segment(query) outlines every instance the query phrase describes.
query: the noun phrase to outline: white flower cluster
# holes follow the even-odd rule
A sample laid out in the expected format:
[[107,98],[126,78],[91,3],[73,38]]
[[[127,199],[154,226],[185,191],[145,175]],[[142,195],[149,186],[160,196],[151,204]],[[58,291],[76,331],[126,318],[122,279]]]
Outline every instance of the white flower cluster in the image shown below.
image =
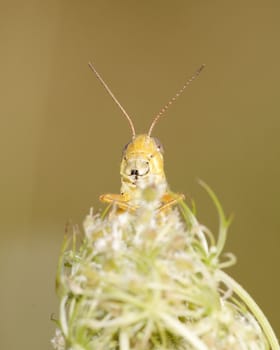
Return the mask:
[[[161,213],[157,212],[149,202],[151,197],[144,194],[142,206],[133,214],[126,212],[120,214],[113,208],[109,216],[103,218],[91,212],[84,222],[85,236],[80,246],[76,247],[76,236],[74,236],[71,249],[64,246],[58,270],[58,292],[60,299],[59,329],[52,341],[55,350],[127,350],[131,349],[140,350],[195,349],[200,350],[215,349],[219,350],[238,349],[265,350],[273,347],[273,340],[269,339],[256,319],[246,306],[246,300],[241,299],[244,294],[237,284],[220,269],[226,262],[220,262],[219,250],[210,231],[201,225],[186,205],[181,205],[182,215],[174,208]],[[223,226],[220,231],[225,235],[226,231]]]

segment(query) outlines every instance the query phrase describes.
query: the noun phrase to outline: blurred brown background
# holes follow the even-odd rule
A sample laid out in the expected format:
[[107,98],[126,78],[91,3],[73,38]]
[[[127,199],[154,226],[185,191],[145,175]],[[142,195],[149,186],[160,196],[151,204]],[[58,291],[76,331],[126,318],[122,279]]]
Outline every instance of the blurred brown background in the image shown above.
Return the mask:
[[202,62],[208,66],[202,74],[171,108],[154,130],[154,135],[160,138],[165,148],[166,173],[172,190],[186,193],[196,200],[200,220],[215,230],[217,223],[217,215],[210,200],[196,182],[197,177],[203,179],[215,190],[228,214],[234,211],[235,217],[225,249],[237,254],[238,264],[228,272],[241,283],[257,301],[280,336],[280,307],[279,256],[280,228],[278,211],[280,192],[279,178],[280,172],[279,153],[280,101],[279,96],[280,62],[280,0],[199,1],[195,0],[156,1],[85,1],[58,0],[40,1],[0,1],[0,43],[1,187],[1,244],[0,349],[51,349],[49,342],[55,327],[49,316],[59,310],[54,288],[55,273],[65,223],[68,218],[79,225],[92,205],[98,210],[102,206],[98,201],[99,193],[118,192],[120,187],[119,166],[122,147],[131,139],[128,124],[87,66],[88,60],[93,60],[96,66],[135,122],[138,132],[146,132],[152,118]]

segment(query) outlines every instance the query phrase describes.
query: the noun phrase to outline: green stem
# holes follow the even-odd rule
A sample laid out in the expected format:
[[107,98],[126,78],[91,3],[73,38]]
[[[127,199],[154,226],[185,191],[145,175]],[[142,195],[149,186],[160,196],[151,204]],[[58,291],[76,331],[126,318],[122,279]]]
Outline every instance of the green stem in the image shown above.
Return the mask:
[[219,280],[230,286],[251,311],[262,328],[265,335],[270,345],[272,350],[279,350],[279,344],[275,334],[271,326],[266,317],[260,308],[248,293],[244,290],[242,286],[238,284],[235,280],[222,271],[217,271],[217,273]]
[[181,336],[188,342],[197,350],[207,350],[207,346],[199,339],[194,332],[192,332],[184,325],[176,319],[169,315],[170,314],[159,312],[159,316],[164,322],[167,328],[172,332],[172,331],[177,333],[177,334]]

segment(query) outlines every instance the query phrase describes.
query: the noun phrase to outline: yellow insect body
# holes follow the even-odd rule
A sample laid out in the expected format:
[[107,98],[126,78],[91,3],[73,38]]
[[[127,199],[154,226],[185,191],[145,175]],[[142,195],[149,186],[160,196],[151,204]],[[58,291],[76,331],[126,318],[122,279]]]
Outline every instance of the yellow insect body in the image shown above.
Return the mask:
[[169,191],[164,171],[164,163],[162,151],[162,148],[157,140],[146,134],[136,136],[124,149],[120,168],[121,180],[121,194],[107,194],[99,196],[101,201],[109,203],[115,202],[120,209],[133,211],[139,207],[142,201],[141,191],[149,186],[155,186],[161,195],[161,199],[158,205],[158,209],[161,210],[176,203],[178,200],[183,198],[183,195],[171,195]]
[[125,193],[130,194],[132,201],[133,199],[133,194],[138,187],[146,187],[152,183],[156,186],[161,186],[166,192],[167,186],[163,165],[163,156],[161,146],[157,143],[155,139],[145,134],[135,137],[126,147],[122,158],[120,171],[122,184],[121,189],[121,193]]
[[164,107],[154,119],[147,134],[136,135],[133,123],[129,116],[91,63],[89,63],[90,68],[92,69],[107,91],[125,115],[130,125],[132,132],[132,141],[125,146],[123,153],[120,170],[121,180],[121,194],[105,194],[100,196],[100,200],[107,203],[115,203],[120,210],[125,210],[134,211],[142,204],[141,195],[142,190],[150,186],[155,186],[160,192],[160,200],[158,204],[158,210],[162,211],[177,203],[185,197],[181,194],[172,194],[169,190],[164,171],[163,148],[156,138],[151,137],[151,133],[158,120],[166,110],[179,96],[183,91],[198,75],[204,67],[203,64],[185,84],[180,90]]

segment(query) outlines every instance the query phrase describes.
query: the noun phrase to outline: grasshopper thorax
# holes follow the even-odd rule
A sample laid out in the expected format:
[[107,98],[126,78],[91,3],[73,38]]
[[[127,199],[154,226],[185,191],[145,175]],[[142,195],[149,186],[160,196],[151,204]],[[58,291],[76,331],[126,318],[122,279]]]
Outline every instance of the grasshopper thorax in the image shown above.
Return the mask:
[[166,191],[167,185],[164,171],[163,152],[162,146],[157,139],[146,134],[142,134],[134,137],[131,142],[126,145],[123,152],[120,171],[122,182],[121,192],[126,193],[137,188],[142,188],[152,184],[157,185],[164,185]]

